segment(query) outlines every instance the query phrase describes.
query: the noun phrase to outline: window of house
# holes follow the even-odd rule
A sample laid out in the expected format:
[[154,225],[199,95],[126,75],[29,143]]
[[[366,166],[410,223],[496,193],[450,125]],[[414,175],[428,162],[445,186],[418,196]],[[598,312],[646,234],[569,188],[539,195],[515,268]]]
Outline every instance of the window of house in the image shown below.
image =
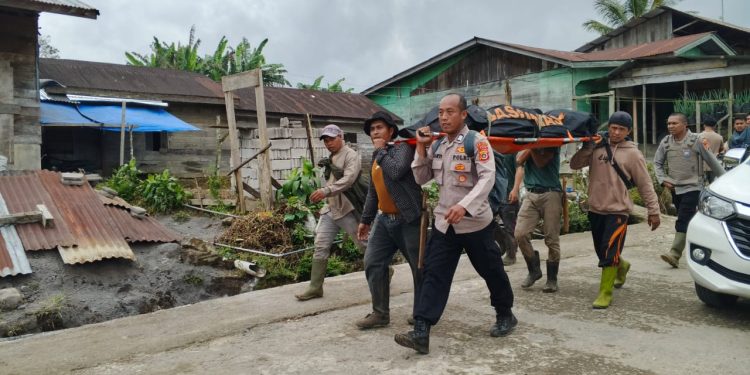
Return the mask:
[[355,133],[344,133],[344,141],[348,143],[352,143],[355,144],[357,143],[357,134]]
[[145,134],[145,147],[147,151],[159,151],[163,148],[167,149],[166,148],[167,144],[167,134],[169,133],[163,132],[150,132]]

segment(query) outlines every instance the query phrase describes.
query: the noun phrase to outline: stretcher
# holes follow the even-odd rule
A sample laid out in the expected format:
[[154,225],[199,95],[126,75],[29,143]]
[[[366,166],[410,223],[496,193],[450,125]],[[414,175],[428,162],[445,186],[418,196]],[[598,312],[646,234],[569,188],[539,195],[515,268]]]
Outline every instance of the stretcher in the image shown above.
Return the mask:
[[[497,152],[503,154],[515,153],[527,149],[559,147],[572,143],[576,143],[592,141],[598,142],[602,139],[600,135],[596,135],[585,137],[556,137],[552,138],[542,137],[517,137],[519,138],[489,136],[487,138],[492,148]],[[416,146],[416,138],[410,138],[396,142],[405,142],[410,145]],[[443,136],[445,133],[433,133],[433,139],[436,140]]]

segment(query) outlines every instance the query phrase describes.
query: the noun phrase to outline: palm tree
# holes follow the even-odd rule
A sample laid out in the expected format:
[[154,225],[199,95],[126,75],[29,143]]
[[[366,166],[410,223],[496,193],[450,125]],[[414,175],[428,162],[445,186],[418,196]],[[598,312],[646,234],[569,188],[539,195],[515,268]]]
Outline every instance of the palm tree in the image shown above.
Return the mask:
[[604,35],[628,22],[631,19],[640,17],[644,14],[661,6],[670,6],[675,4],[681,0],[595,0],[594,5],[595,11],[603,18],[603,22],[591,19],[583,23],[583,27],[588,31],[594,31]]
[[289,81],[285,79],[284,75],[287,71],[282,64],[267,64],[262,51],[268,42],[267,38],[262,41],[256,48],[252,48],[247,39],[243,38],[236,48],[230,50],[225,57],[223,64],[227,74],[233,74],[258,68],[262,70],[264,86],[290,86]]
[[201,41],[195,38],[195,26],[192,26],[189,34],[189,40],[187,45],[183,45],[179,43],[175,46],[174,42],[170,44],[161,41],[154,36],[151,46],[150,44],[151,53],[147,55],[143,55],[135,52],[126,52],[125,54],[129,65],[156,67],[181,70],[194,71],[198,71],[202,70],[202,60],[198,55],[198,51]]

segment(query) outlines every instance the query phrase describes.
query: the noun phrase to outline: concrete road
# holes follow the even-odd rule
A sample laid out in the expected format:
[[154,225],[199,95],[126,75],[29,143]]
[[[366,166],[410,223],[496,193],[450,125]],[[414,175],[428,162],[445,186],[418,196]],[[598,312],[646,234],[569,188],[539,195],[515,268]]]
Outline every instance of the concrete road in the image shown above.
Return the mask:
[[[412,297],[408,267],[398,265],[392,288],[390,327],[360,332],[353,323],[370,311],[368,290],[362,272],[326,280],[325,298],[301,303],[292,296],[306,285],[289,285],[113,321],[7,341],[0,343],[0,374],[243,374],[247,373],[356,374],[468,373],[473,374],[748,374],[750,364],[750,302],[742,299],[735,308],[722,311],[706,307],[697,298],[683,260],[682,268],[673,271],[657,255],[670,244],[673,222],[666,218],[659,230],[650,232],[644,223],[629,227],[624,255],[633,265],[626,285],[615,293],[613,304],[607,311],[590,309],[598,289],[599,272],[588,233],[563,236],[559,294],[542,294],[542,281],[527,291],[518,287],[527,272],[523,263],[507,267],[516,296],[515,312],[520,322],[513,334],[505,338],[491,338],[488,333],[494,317],[485,285],[464,257],[458,269],[445,316],[432,332],[430,355],[423,356],[394,344],[393,334],[410,329],[405,320],[410,313]],[[543,243],[534,243],[545,254]]]

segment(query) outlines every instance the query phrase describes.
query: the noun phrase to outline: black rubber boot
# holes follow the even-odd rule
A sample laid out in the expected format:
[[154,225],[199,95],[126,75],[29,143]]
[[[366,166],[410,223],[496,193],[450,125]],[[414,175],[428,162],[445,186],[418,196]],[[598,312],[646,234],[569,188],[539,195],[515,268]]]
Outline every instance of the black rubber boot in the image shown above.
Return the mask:
[[542,291],[545,293],[553,293],[558,291],[557,278],[559,267],[559,262],[554,262],[546,261],[547,273],[547,281]]
[[527,264],[528,273],[527,277],[523,282],[521,286],[523,288],[528,288],[532,286],[536,281],[542,278],[542,274],[540,264],[540,259],[538,251],[534,251],[534,255],[530,258],[524,257]]
[[507,312],[502,314],[498,313],[496,316],[496,322],[491,329],[490,333],[492,337],[501,337],[506,336],[513,331],[518,322],[516,317],[511,312]]
[[414,330],[409,332],[395,335],[394,339],[396,343],[402,346],[416,350],[420,354],[429,354],[429,342],[430,324],[422,318],[415,318]]

